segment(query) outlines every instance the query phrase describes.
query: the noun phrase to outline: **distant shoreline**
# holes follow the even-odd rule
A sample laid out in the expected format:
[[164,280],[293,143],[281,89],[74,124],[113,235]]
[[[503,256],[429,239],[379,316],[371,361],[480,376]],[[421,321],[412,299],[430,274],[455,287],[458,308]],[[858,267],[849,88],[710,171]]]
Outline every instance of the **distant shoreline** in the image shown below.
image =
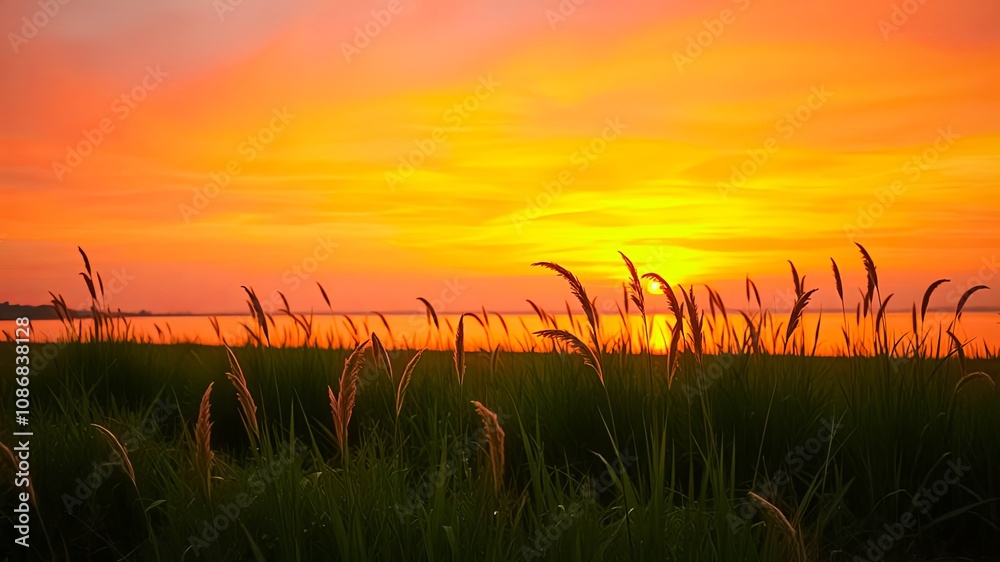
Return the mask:
[[[0,321],[11,321],[21,317],[27,317],[33,320],[60,320],[52,305],[13,305],[6,303],[0,303]],[[219,312],[213,313],[181,312],[171,313],[142,311],[136,312],[121,312],[120,316],[126,318],[201,317],[244,317],[249,315],[245,312]],[[333,316],[356,316],[381,314],[387,316],[398,316],[418,314],[423,315],[423,311],[412,310],[408,311],[334,311],[325,310],[321,311],[292,311],[296,315]],[[1000,308],[990,307],[970,307],[965,308],[963,313],[1000,313]],[[534,311],[529,309],[521,311],[487,311],[491,313],[514,316],[519,315],[535,315]],[[91,311],[73,310],[74,319],[91,319]],[[947,307],[929,307],[928,312],[954,313],[954,309]],[[889,314],[910,314],[911,309],[888,310]],[[733,308],[726,312],[737,314],[741,311],[749,313],[756,312]],[[787,310],[773,310],[772,313],[787,313]],[[442,312],[443,315],[460,314],[457,312]],[[663,311],[657,314],[667,314]]]

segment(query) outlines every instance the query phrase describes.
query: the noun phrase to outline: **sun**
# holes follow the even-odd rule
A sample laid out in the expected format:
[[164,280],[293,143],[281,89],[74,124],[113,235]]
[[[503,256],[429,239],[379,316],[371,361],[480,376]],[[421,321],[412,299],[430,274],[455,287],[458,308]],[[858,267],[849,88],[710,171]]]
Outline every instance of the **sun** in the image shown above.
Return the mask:
[[647,290],[651,294],[663,294],[663,289],[659,281],[654,280],[649,283]]

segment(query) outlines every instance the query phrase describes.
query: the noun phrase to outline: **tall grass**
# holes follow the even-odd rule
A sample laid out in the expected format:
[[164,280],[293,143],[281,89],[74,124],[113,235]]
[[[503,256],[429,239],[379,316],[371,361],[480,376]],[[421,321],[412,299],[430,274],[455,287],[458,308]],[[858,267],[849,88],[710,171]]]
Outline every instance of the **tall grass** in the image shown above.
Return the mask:
[[[557,318],[531,302],[544,329],[524,344],[538,352],[518,352],[508,331],[497,345],[466,349],[466,315],[486,329],[491,312],[461,315],[454,330],[447,331],[426,299],[428,341],[408,341],[388,328],[343,321],[341,329],[320,334],[307,317],[282,306],[301,336],[295,347],[246,287],[251,320],[245,340],[218,347],[183,344],[155,345],[126,336],[121,317],[68,318],[65,346],[33,379],[34,422],[51,430],[33,442],[35,498],[56,540],[33,551],[38,559],[467,560],[852,560],[908,513],[916,520],[884,558],[983,557],[1000,550],[1000,484],[994,468],[1000,459],[1000,364],[995,354],[982,357],[951,328],[934,340],[924,322],[930,296],[945,280],[928,287],[909,334],[891,334],[884,317],[890,297],[882,298],[872,256],[861,247],[867,282],[855,316],[848,315],[839,268],[832,262],[844,323],[845,347],[840,357],[820,357],[801,319],[815,292],[792,264],[794,304],[786,318],[767,311],[749,276],[740,325],[711,286],[701,307],[695,290],[639,270],[623,255],[629,277],[622,304],[644,314],[650,302],[641,292],[643,280],[658,282],[666,298],[671,344],[666,355],[650,354],[650,331],[644,319],[640,355],[625,339],[603,338],[595,303],[576,274],[553,262],[538,263],[567,282],[580,315]],[[915,511],[914,497],[940,480],[949,461],[972,467],[925,512]],[[433,340],[454,336],[454,351],[426,351]],[[959,326],[962,309],[977,290],[965,292],[948,328]],[[97,297],[101,283],[86,259],[85,270]],[[164,400],[177,404],[174,414],[155,416]],[[0,395],[7,400],[14,385],[0,377]],[[13,358],[13,347],[0,345],[0,361]],[[118,445],[101,442],[90,424]],[[331,314],[330,296],[319,286]]]

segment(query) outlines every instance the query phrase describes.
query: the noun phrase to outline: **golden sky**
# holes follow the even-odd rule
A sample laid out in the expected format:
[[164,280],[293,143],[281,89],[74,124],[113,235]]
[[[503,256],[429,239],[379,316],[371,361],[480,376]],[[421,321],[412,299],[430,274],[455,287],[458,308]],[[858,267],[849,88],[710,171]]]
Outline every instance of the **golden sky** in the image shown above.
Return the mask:
[[[282,289],[297,309],[320,305],[314,281],[322,281],[343,310],[412,310],[417,296],[440,297],[452,313],[468,309],[524,310],[526,297],[561,306],[565,287],[529,263],[549,259],[573,269],[597,293],[620,282],[625,271],[615,251],[628,252],[641,271],[655,270],[672,282],[717,284],[739,305],[746,273],[765,286],[790,283],[786,260],[792,260],[833,307],[829,257],[838,259],[851,287],[862,283],[856,240],[875,255],[884,284],[908,301],[937,277],[951,277],[958,288],[997,277],[1000,242],[1000,4],[991,1],[785,0],[575,0],[417,0],[267,3],[250,0],[9,2],[0,8],[6,42],[0,49],[3,96],[0,120],[0,301],[46,303],[48,290],[81,300],[79,244],[107,278],[119,278],[114,306],[129,310],[220,312],[243,310],[241,284],[254,285],[261,296]],[[1000,304],[1000,290],[976,295],[975,304]]]

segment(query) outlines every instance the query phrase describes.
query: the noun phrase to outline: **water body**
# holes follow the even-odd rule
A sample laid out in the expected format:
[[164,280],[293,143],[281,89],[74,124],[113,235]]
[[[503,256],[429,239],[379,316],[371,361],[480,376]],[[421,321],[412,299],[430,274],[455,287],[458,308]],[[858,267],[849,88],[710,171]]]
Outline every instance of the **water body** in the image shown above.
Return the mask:
[[[315,315],[312,319],[312,344],[346,346],[375,332],[387,347],[424,348],[442,350],[453,349],[459,315],[440,315],[437,328],[422,313],[388,314]],[[552,349],[551,343],[532,332],[553,327],[569,330],[586,339],[586,318],[582,315],[554,315],[549,323],[544,323],[534,314],[501,315],[490,312],[486,323],[467,316],[464,320],[465,349],[469,350],[490,349],[500,345],[503,349],[517,351],[543,351]],[[262,337],[255,320],[248,316],[217,316],[220,331],[218,336],[209,316],[128,317],[132,338],[155,343],[196,343],[218,346],[224,340],[230,344],[241,345],[252,339],[247,328]],[[941,348],[947,351],[951,340],[944,332],[950,328],[963,343],[971,341],[965,351],[970,355],[983,355],[986,346],[994,352],[1000,347],[1000,313],[968,312],[953,326],[954,313],[929,312],[919,330],[933,349],[941,337]],[[846,319],[839,313],[806,313],[795,337],[805,337],[807,350],[811,351],[818,336],[817,353],[823,355],[841,355],[845,348],[843,329],[846,325],[851,341],[861,341],[870,349],[874,318],[863,319],[860,330],[851,311]],[[711,351],[744,337],[746,323],[738,312],[728,315],[728,329],[721,314],[713,316],[706,313],[704,330],[707,351]],[[629,340],[634,351],[640,350],[644,341],[642,321],[638,315],[630,315],[627,335],[621,315],[606,315],[601,317],[601,339],[619,344]],[[286,315],[275,315],[269,329],[271,345],[301,345],[305,339],[303,328]],[[660,314],[648,318],[651,347],[656,354],[668,350],[673,317]],[[888,313],[886,319],[891,344],[899,340],[904,347],[913,341],[912,317],[910,313]],[[50,341],[67,337],[66,327],[57,320],[32,321],[33,341]],[[787,313],[776,313],[761,338],[769,349],[776,338],[781,348],[788,319]],[[5,331],[12,335],[14,322],[0,324]],[[89,333],[91,321],[84,319],[82,328]],[[476,318],[484,319],[481,310]]]

